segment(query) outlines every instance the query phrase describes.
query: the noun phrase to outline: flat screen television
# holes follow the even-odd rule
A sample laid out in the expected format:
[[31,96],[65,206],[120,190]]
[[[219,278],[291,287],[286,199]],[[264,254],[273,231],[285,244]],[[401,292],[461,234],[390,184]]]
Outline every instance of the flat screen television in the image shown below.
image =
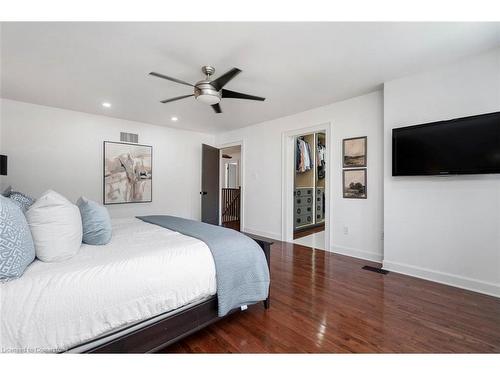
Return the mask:
[[392,176],[444,175],[475,174],[500,173],[500,112],[492,113],[455,119],[392,129]]

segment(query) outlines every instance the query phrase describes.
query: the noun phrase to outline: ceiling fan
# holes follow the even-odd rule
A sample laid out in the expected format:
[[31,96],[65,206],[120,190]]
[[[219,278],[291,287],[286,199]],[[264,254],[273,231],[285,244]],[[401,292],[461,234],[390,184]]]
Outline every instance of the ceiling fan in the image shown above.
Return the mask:
[[237,68],[233,68],[216,79],[212,80],[211,77],[215,72],[215,68],[211,66],[204,66],[200,69],[206,75],[205,79],[198,82],[194,85],[184,81],[158,73],[154,72],[149,73],[150,75],[172,81],[177,83],[186,85],[194,88],[194,93],[189,95],[185,95],[168,99],[162,100],[161,103],[167,103],[194,96],[198,100],[203,103],[210,105],[217,114],[222,112],[219,102],[224,98],[245,99],[249,100],[264,101],[266,98],[246,94],[229,90],[223,88],[228,82],[241,72],[241,70]]

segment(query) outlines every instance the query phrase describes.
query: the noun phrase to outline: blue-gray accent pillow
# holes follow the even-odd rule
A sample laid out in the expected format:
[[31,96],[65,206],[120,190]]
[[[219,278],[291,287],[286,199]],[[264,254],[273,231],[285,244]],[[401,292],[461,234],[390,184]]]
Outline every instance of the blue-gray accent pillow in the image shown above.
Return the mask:
[[11,191],[9,195],[9,199],[11,199],[17,205],[21,208],[23,212],[26,212],[29,208],[34,202],[35,200],[27,195],[20,192],[15,191]]
[[20,277],[28,266],[35,258],[35,249],[30,229],[26,219],[21,209],[10,199],[0,196],[0,280],[5,281]]
[[77,205],[80,211],[82,220],[83,234],[83,242],[92,245],[105,245],[111,240],[112,232],[111,220],[107,209],[96,202],[89,200],[82,196],[77,202]]

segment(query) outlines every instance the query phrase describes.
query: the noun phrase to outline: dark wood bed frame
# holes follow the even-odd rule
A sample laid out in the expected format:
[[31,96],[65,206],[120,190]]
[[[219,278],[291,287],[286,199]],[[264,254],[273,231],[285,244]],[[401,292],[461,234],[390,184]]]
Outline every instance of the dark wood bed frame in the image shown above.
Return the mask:
[[[83,352],[86,353],[149,353],[156,352],[209,325],[223,318],[218,316],[217,296],[211,298],[201,303],[147,325],[115,339]],[[264,252],[270,272],[270,248],[272,243],[269,239],[254,235],[245,233],[248,236],[252,238],[257,242]],[[270,308],[270,294],[267,299],[263,302],[266,309]],[[228,315],[238,310],[234,309]]]

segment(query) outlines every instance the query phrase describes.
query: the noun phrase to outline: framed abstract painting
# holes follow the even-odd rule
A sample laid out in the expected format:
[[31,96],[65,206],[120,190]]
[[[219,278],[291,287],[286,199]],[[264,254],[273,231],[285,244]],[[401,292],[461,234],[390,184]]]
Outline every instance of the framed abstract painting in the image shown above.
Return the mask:
[[130,203],[141,203],[152,202],[152,146],[117,142],[105,141],[103,148],[103,202],[105,205]]

